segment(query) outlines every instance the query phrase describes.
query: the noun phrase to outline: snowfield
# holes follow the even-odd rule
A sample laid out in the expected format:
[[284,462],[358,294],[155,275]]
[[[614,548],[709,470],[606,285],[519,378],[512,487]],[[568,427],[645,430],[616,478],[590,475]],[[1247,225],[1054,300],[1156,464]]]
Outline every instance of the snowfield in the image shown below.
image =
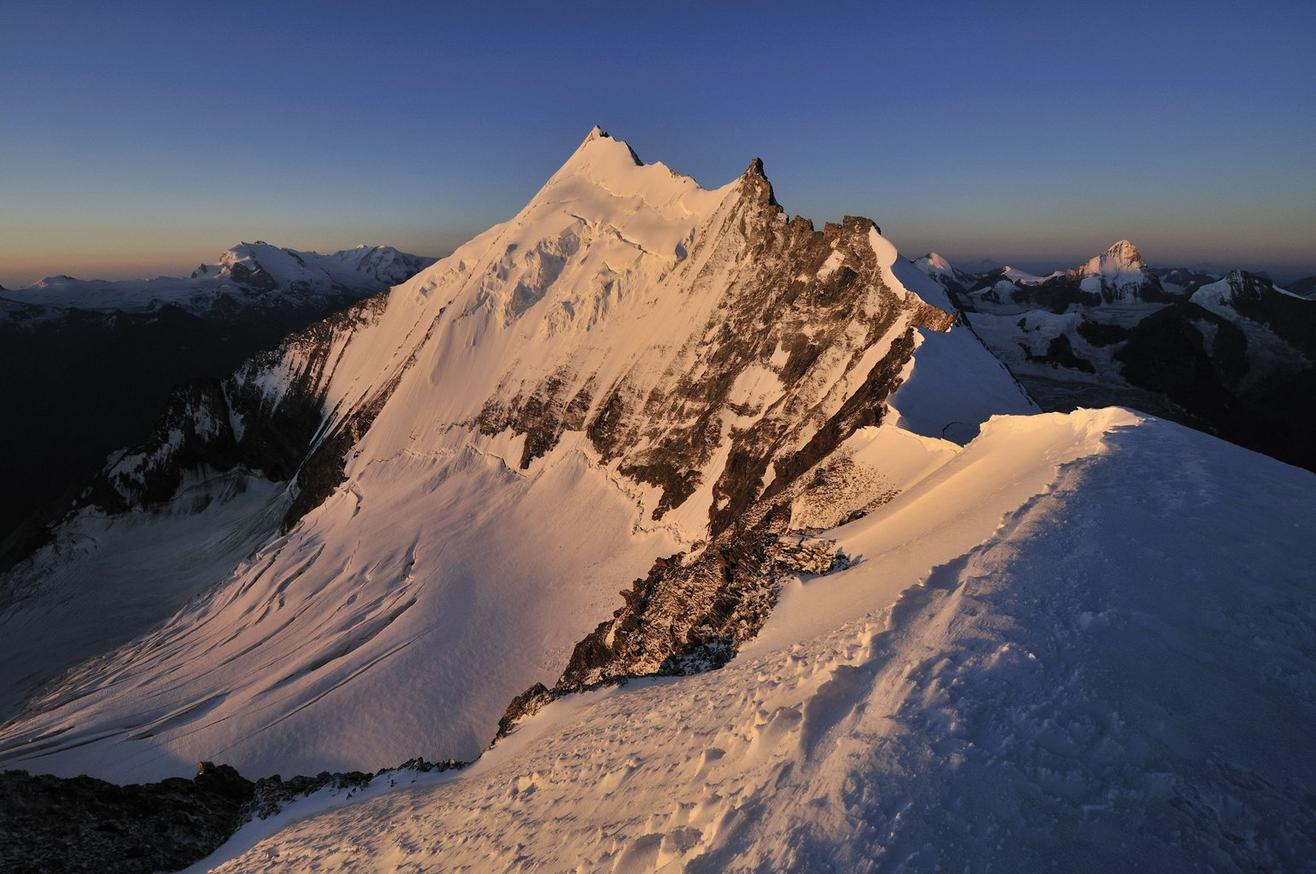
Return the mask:
[[759,638],[724,669],[704,675],[641,681],[556,701],[464,772],[438,785],[404,789],[297,822],[217,870],[845,870],[1299,870],[1316,853],[1316,760],[1310,728],[1316,718],[1316,608],[1310,569],[1316,561],[1316,476],[1175,425],[1114,410],[993,419],[974,443],[876,513],[832,533],[861,561],[842,573],[800,582],[787,593]]
[[236,471],[230,474],[198,477],[186,482],[172,502],[154,511],[108,516],[88,507],[64,524],[61,537],[12,572],[0,588],[0,663],[6,667],[0,677],[0,712],[14,712],[54,677],[84,661],[150,631],[194,597],[202,594],[230,572],[244,557],[267,540],[285,506],[281,488],[247,472]]

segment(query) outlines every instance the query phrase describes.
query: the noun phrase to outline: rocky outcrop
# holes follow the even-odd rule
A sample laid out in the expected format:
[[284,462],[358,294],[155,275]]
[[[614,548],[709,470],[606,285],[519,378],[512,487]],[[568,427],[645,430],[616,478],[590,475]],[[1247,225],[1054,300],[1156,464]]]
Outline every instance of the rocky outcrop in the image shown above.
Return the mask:
[[450,760],[435,762],[418,758],[375,772],[329,772],[286,779],[276,775],[251,782],[228,765],[200,762],[194,779],[172,778],[155,783],[118,785],[86,776],[63,778],[17,771],[0,771],[0,870],[17,874],[54,874],[175,871],[213,854],[243,823],[276,815],[293,802],[327,788],[351,794],[383,776],[394,786],[400,777],[464,767],[467,763]]
[[228,766],[202,763],[193,779],[173,778],[156,783],[119,786],[86,776],[66,779],[15,771],[0,772],[0,870],[19,872],[150,872],[178,870],[212,853],[245,819],[256,786]]
[[[898,374],[913,351],[912,330],[917,327],[943,331],[952,326],[952,316],[916,298],[904,299],[885,285],[868,233],[878,230],[871,220],[851,216],[818,232],[806,218],[787,220],[757,159],[739,180],[741,197],[708,236],[715,251],[706,254],[706,275],[692,277],[692,283],[713,281],[712,273],[734,257],[740,265],[698,342],[685,348],[658,390],[644,396],[625,380],[605,387],[588,380],[578,391],[569,390],[580,374],[556,373],[509,400],[491,398],[473,424],[486,435],[507,429],[526,437],[520,463],[523,468],[554,446],[566,430],[584,430],[603,463],[616,462],[622,475],[663,490],[654,519],[687,501],[703,482],[704,470],[725,439],[730,445],[728,461],[714,489],[708,520],[713,534],[731,526],[758,497],[762,479],[775,466],[778,490],[860,424],[876,423],[883,398],[899,384]],[[840,424],[831,422],[827,394],[838,371],[852,370],[866,350],[885,338],[892,347],[865,380]],[[738,382],[756,368],[771,374],[780,390],[768,406],[737,396]],[[722,421],[739,416],[753,423],[726,431]]]
[[297,491],[284,522],[285,530],[322,501],[342,480],[343,456],[367,429],[396,383],[396,379],[339,420],[327,422],[326,393],[341,347],[357,330],[379,318],[388,294],[380,293],[289,336],[277,348],[252,356],[232,375],[222,380],[199,380],[177,389],[147,443],[117,455],[93,484],[86,498],[108,512],[121,512],[136,505],[148,507],[172,497],[187,472],[200,469],[227,470],[240,465],[276,481],[294,480]]

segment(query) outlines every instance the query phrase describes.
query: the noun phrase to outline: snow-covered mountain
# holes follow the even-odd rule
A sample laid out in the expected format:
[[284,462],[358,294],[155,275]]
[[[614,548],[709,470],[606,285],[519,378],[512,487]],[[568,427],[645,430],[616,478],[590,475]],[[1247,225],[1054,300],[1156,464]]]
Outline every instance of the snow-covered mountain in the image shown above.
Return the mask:
[[1160,281],[1163,290],[1173,298],[1192,294],[1195,290],[1203,285],[1217,281],[1222,278],[1220,274],[1208,270],[1185,267],[1158,268],[1153,267],[1151,271]]
[[240,244],[225,251],[215,264],[199,266],[188,278],[162,277],[146,280],[82,280],[63,275],[48,277],[23,288],[4,290],[3,297],[10,301],[43,307],[108,312],[146,312],[170,305],[199,316],[220,315],[231,317],[238,308],[302,307],[326,295],[362,297],[403,281],[435,260],[405,253],[389,246],[359,246],[327,255],[278,247],[260,241]]
[[1159,287],[1159,280],[1147,267],[1138,249],[1129,240],[1122,240],[1113,244],[1103,253],[1090,259],[1083,265],[1069,272],[1066,277],[1077,281],[1084,292],[1100,295],[1104,302],[1126,302],[1136,300],[1155,300],[1164,296]]
[[1316,619],[1314,475],[1169,423],[1114,409],[1042,414],[979,337],[978,317],[862,217],[817,227],[783,211],[758,160],[725,186],[707,190],[595,128],[521,211],[402,284],[296,333],[226,377],[180,391],[150,439],[116,453],[50,543],[4,577],[0,597],[0,766],[134,782],[189,773],[198,759],[227,763],[252,776],[384,768],[414,758],[479,760],[463,769],[326,784],[273,819],[255,819],[207,861],[233,870],[380,867],[576,870],[838,870],[947,868],[1284,867],[1310,857]]
[[[41,692],[2,733],[4,762],[132,780],[174,774],[196,759],[217,757],[252,773],[392,765],[424,749],[433,757],[470,758],[485,746],[510,699],[535,682],[553,683],[585,637],[616,608],[617,591],[639,576],[651,580],[612,633],[597,635],[573,663],[588,678],[651,672],[668,661],[725,658],[764,621],[779,577],[827,545],[800,546],[791,518],[863,514],[927,466],[920,457],[969,440],[989,415],[1033,409],[1013,379],[972,334],[956,324],[944,291],[898,255],[870,220],[853,218],[819,229],[782,211],[758,162],[722,188],[708,190],[658,164],[641,165],[626,144],[595,130],[522,211],[380,298],[303,332],[216,386],[183,398],[149,443],[113,458],[90,504],[8,582],[37,614],[77,591],[88,567],[166,532],[175,549],[193,541],[215,589],[183,607],[199,583],[179,586],[173,619],[151,632],[165,601],[115,629],[121,638],[150,632],[126,648],[78,668]],[[85,655],[28,632],[30,619],[11,612],[4,656],[12,665],[11,701]],[[264,501],[271,541],[251,556],[246,535],[222,526],[227,500]],[[250,471],[293,481],[285,494],[250,486],[233,497],[232,478]],[[200,506],[191,530],[153,526],[156,512],[173,517]],[[114,596],[154,583],[125,565]],[[232,551],[200,550],[219,539]],[[729,574],[741,589],[719,588]],[[93,618],[97,595],[82,602]]]
[[936,252],[930,252],[914,260],[915,266],[927,275],[948,288],[952,288],[957,292],[966,291],[978,281],[976,276],[958,269],[943,256]]
[[1092,308],[1164,301],[1167,296],[1156,273],[1147,267],[1136,247],[1130,241],[1122,240],[1077,267],[1044,275],[1034,275],[1009,266],[983,274],[970,281],[961,295],[961,305],[976,310],[994,312],[1014,312],[1024,308],[1042,308],[1060,312],[1071,306]]

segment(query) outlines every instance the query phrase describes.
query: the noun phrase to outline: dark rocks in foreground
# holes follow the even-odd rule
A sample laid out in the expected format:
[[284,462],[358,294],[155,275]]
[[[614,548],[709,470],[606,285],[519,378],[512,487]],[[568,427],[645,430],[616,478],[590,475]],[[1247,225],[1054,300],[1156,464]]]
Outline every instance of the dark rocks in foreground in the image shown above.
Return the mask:
[[379,772],[323,773],[284,779],[277,775],[251,782],[230,766],[201,762],[194,779],[169,778],[156,783],[119,785],[86,776],[66,778],[15,771],[0,772],[0,870],[7,874],[83,872],[152,872],[180,870],[210,855],[251,818],[266,819],[290,803],[328,786],[349,791],[364,786],[379,775],[404,770],[419,772],[440,771],[463,767],[465,763],[450,760],[434,763],[418,758]]
[[210,854],[238,828],[254,795],[255,785],[229,766],[202,763],[194,779],[170,778],[157,783],[120,786],[86,776],[67,779],[12,770],[0,773],[0,870],[18,872],[148,872],[180,869]]

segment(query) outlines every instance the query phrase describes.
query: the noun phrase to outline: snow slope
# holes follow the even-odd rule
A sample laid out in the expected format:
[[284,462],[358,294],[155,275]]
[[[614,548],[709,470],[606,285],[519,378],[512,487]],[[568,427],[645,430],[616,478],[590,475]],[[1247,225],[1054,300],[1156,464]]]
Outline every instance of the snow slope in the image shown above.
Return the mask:
[[225,576],[249,553],[268,539],[286,505],[282,488],[246,471],[190,477],[173,500],[151,512],[109,515],[87,506],[63,524],[61,536],[8,575],[0,592],[0,712],[12,714],[54,676],[155,628],[175,611]]
[[441,784],[387,792],[357,805],[313,816],[253,845],[242,835],[207,862],[221,870],[752,870],[1300,870],[1316,854],[1316,746],[1309,729],[1316,714],[1316,595],[1309,570],[1316,558],[1314,475],[1170,423],[1114,409],[992,419],[975,440],[879,511],[830,533],[860,561],[846,571],[798,582],[787,591],[758,639],[722,670],[692,677],[645,680],[561,699],[542,710],[473,766]]
[[[851,218],[818,231],[781,211],[757,160],[735,181],[710,191],[658,164],[641,164],[627,145],[595,129],[524,209],[362,310],[248,365],[209,398],[197,439],[246,440],[248,409],[277,410],[312,402],[320,415],[311,448],[296,470],[286,534],[272,539],[156,630],[65,675],[0,730],[0,764],[133,782],[186,773],[199,758],[226,762],[249,774],[384,767],[412,757],[471,758],[486,746],[508,701],[534,682],[553,682],[582,638],[619,605],[617,592],[665,555],[690,552],[807,491],[834,445],[861,426],[891,425],[922,437],[966,442],[991,414],[1034,409],[1021,390],[969,331],[954,323],[944,291],[897,254],[869,220]],[[171,443],[124,455],[108,478],[128,501],[197,447]],[[869,467],[898,485],[918,466],[902,460],[885,470],[879,459]]]

